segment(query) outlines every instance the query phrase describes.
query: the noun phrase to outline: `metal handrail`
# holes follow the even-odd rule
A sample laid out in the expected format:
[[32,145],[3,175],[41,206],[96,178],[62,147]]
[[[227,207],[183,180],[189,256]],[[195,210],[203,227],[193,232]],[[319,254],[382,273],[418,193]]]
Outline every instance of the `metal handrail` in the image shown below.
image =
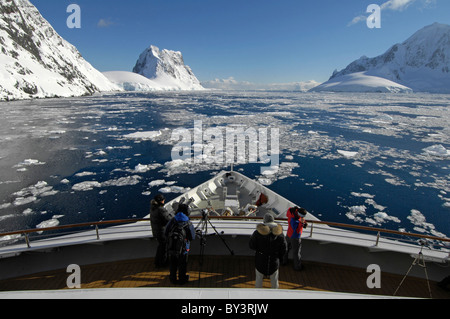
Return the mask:
[[[0,238],[2,237],[16,235],[23,235],[27,244],[27,248],[31,248],[29,234],[38,233],[49,231],[61,230],[86,227],[95,227],[97,240],[100,240],[99,226],[111,225],[115,224],[119,225],[130,224],[140,222],[149,222],[151,218],[143,218],[141,219],[125,219],[106,221],[75,224],[34,229],[16,231],[4,233],[0,233]],[[397,231],[386,229],[364,226],[354,225],[341,223],[312,220],[307,220],[308,224],[310,224],[310,237],[312,237],[315,224],[320,225],[334,226],[334,227],[354,229],[368,231],[377,233],[375,246],[377,246],[380,240],[381,233],[384,233],[416,238],[433,240],[441,242],[450,242],[450,238],[445,238],[434,236],[419,234]],[[262,220],[262,217],[223,216],[210,216],[209,219],[216,220]],[[190,216],[192,220],[203,218],[200,216]],[[287,218],[278,218],[279,221],[287,221]]]

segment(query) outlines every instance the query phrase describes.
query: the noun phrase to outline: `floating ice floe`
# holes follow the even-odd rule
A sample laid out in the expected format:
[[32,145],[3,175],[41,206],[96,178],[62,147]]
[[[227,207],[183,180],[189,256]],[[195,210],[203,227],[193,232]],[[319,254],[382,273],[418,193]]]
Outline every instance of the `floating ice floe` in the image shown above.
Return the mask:
[[162,133],[159,129],[158,131],[154,131],[138,132],[125,135],[124,138],[130,139],[145,140],[151,140],[162,135]]
[[388,221],[392,221],[396,223],[400,223],[401,221],[400,219],[394,216],[391,216],[384,212],[376,212],[378,213],[374,214],[374,218],[378,223],[378,225],[384,223]]
[[31,215],[35,212],[30,208],[25,209],[22,213],[24,215]]
[[[5,204],[0,204],[0,209],[4,209],[8,208],[13,204],[9,203],[3,203]],[[1,221],[1,217],[0,215],[0,219]]]
[[9,244],[11,244],[19,240],[22,236],[21,234],[14,234],[16,235],[11,235],[0,237],[0,242],[9,242]]
[[92,176],[97,174],[93,172],[89,172],[85,171],[87,172],[83,172],[75,174],[76,178],[77,177]]
[[360,197],[373,199],[375,196],[376,195],[366,194],[368,193],[363,193],[351,192],[351,195],[356,197]]
[[445,238],[448,238],[442,233],[437,231],[434,225],[426,221],[426,217],[418,210],[414,209],[411,209],[410,214],[407,218],[414,226],[415,224],[414,230],[421,233],[429,233],[434,236]]
[[296,177],[297,175],[291,173],[295,168],[299,167],[299,164],[294,162],[283,162],[276,166],[271,166],[262,171],[262,175],[257,178],[257,181],[263,185],[268,186],[275,182],[277,180],[281,180],[290,177]]
[[358,152],[347,151],[343,150],[337,150],[337,152],[346,158],[354,158],[357,154],[358,156]]
[[[349,211],[346,213],[346,217],[356,222],[362,223],[366,223],[374,225],[380,225],[390,221],[397,223],[402,222],[397,217],[388,215],[386,212],[380,211],[376,213],[371,217],[367,215],[367,207],[364,205],[358,205],[349,207]],[[372,199],[368,199],[365,201],[376,208],[380,208],[385,209],[385,207],[378,205]]]
[[164,180],[154,180],[148,183],[150,184],[147,184],[151,187],[159,186],[164,184],[167,182]]
[[101,183],[97,181],[87,181],[79,183],[76,184],[72,186],[72,190],[77,191],[89,191],[95,189],[93,188],[110,187],[114,186],[118,187],[129,186],[135,185],[139,183],[142,177],[135,175],[131,176],[123,177],[117,179],[109,180]]
[[86,181],[84,182],[78,183],[72,186],[72,190],[77,191],[89,191],[95,189],[93,188],[97,188],[101,187],[101,183],[100,183],[96,181]]
[[14,200],[13,205],[16,206],[20,206],[25,205],[31,203],[35,201],[37,201],[37,197],[33,196],[30,196],[26,197],[19,197]]
[[133,175],[133,176],[122,177],[117,179],[111,180],[101,183],[101,186],[105,187],[114,186],[122,187],[123,186],[130,186],[139,184],[141,177],[137,175]]
[[25,159],[24,161],[16,165],[17,166],[25,166],[40,165],[44,165],[47,163],[43,162],[38,161],[40,160],[32,159]]
[[162,166],[162,164],[156,163],[154,164],[147,164],[149,165],[140,164],[136,165],[133,172],[138,173],[143,173],[147,172],[151,170],[153,170]]
[[[55,227],[59,225],[60,223],[59,218],[64,217],[64,215],[54,215],[52,218],[52,219],[44,221],[35,226],[37,227],[35,228],[44,228]],[[43,231],[42,231],[37,232],[42,235]]]
[[27,171],[27,167],[39,165],[44,165],[47,163],[43,162],[38,161],[40,160],[32,159],[25,159],[24,161],[13,166],[15,168],[17,168],[17,171],[22,172]]
[[20,206],[28,204],[38,200],[38,197],[43,197],[50,196],[54,195],[58,193],[58,191],[54,190],[52,186],[50,186],[44,181],[40,181],[33,185],[25,188],[12,194],[16,198],[13,203],[14,206]]
[[445,158],[450,157],[450,150],[447,150],[444,146],[439,144],[440,145],[434,145],[423,149],[423,151],[430,155],[438,157],[443,157]]
[[178,186],[170,186],[166,187],[159,189],[159,192],[164,193],[184,193],[190,190],[190,188],[186,188]]

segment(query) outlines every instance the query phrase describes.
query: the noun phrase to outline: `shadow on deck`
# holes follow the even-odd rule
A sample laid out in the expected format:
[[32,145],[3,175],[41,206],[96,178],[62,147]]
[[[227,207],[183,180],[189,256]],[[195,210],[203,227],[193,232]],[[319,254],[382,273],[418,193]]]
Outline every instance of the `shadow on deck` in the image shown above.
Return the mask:
[[[304,261],[305,268],[301,271],[294,271],[291,265],[281,266],[279,279],[280,289],[299,290],[325,291],[386,296],[392,296],[402,280],[403,276],[381,273],[381,289],[368,289],[366,282],[369,275],[362,269]],[[106,288],[173,287],[169,280],[169,273],[168,268],[156,269],[152,258],[84,266],[81,268],[82,289]],[[188,270],[190,281],[182,287],[191,288],[254,288],[255,282],[254,257],[234,256],[209,256],[204,257],[203,264],[200,269],[199,256],[190,256]],[[58,290],[67,289],[66,282],[69,275],[65,270],[47,272],[23,277],[0,281],[0,291]],[[396,296],[426,298],[430,297],[426,280],[411,277],[407,277]],[[438,287],[436,282],[430,282],[432,297],[439,299],[450,299],[450,293]],[[263,288],[270,288],[270,279],[265,279]]]

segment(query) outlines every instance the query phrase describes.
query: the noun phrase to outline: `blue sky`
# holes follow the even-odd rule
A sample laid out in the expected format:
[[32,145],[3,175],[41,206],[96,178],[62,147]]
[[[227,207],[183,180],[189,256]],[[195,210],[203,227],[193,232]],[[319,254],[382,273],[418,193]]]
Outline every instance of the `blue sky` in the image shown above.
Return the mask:
[[[95,67],[101,71],[111,71],[116,70],[131,71],[141,53],[152,44],[158,47],[182,52],[186,64],[190,66],[200,81],[233,78],[238,81],[247,81],[257,83],[283,83],[313,80],[320,82],[326,81],[335,69],[342,69],[354,60],[364,55],[371,57],[384,53],[392,45],[403,41],[420,29],[435,22],[450,24],[450,0],[238,0],[41,0],[30,0],[63,38],[75,45],[84,57]],[[381,13],[381,29],[368,29],[365,17],[370,15],[365,11],[370,4],[380,5],[383,9]],[[66,12],[68,4],[77,3],[81,9],[81,29],[71,29],[67,27],[66,21],[70,14]]]

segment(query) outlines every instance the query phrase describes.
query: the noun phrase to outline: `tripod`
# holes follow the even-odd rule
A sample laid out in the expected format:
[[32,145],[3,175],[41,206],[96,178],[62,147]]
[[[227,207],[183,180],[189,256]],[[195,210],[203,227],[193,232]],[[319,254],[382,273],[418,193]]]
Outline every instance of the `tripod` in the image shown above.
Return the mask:
[[[234,256],[234,252],[228,245],[224,238],[220,235],[224,233],[224,232],[219,233],[215,227],[211,222],[208,216],[208,210],[202,210],[202,218],[195,229],[197,234],[200,238],[200,248],[199,271],[199,285],[200,283],[201,269],[203,265],[204,253],[207,241],[206,238],[208,236],[218,235],[232,256]],[[208,234],[208,224],[212,227],[215,232],[216,233]]]
[[422,251],[425,243],[421,241],[420,244],[421,244],[421,248],[418,255],[412,263],[408,271],[405,275],[394,293],[394,297],[396,295],[399,289],[410,272],[412,268],[412,267],[417,265],[423,268],[425,272],[430,299],[432,296],[429,280],[428,277],[426,264],[424,258]]

